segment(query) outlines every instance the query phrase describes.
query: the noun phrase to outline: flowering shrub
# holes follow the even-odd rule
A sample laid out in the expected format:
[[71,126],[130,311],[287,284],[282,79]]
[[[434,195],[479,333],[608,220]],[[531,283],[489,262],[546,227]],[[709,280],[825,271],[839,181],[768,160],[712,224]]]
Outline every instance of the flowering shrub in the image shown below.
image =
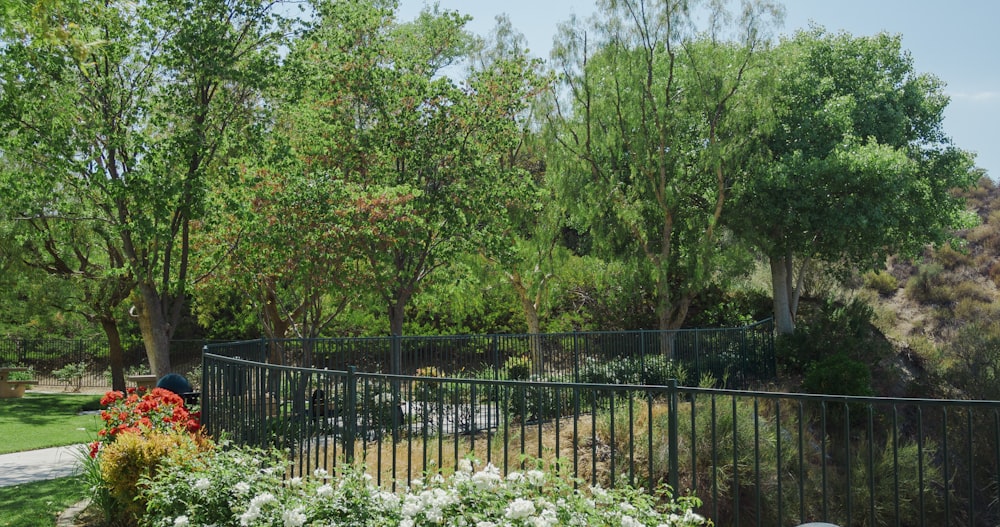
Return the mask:
[[222,449],[207,453],[196,463],[166,463],[155,477],[144,486],[147,511],[143,524],[153,527],[189,527],[209,525],[307,527],[335,525],[412,527],[427,524],[482,527],[505,526],[527,526],[540,527],[562,525],[632,527],[687,527],[711,524],[691,510],[700,504],[695,498],[665,499],[636,490],[577,489],[563,480],[536,469],[504,476],[491,464],[477,472],[467,460],[448,479],[438,475],[414,482],[397,494],[377,487],[369,476],[347,466],[334,477],[320,469],[311,478],[280,481],[285,467],[275,456],[248,450]]
[[101,446],[114,441],[116,437],[124,432],[185,432],[195,435],[200,434],[200,412],[189,412],[180,396],[168,390],[157,388],[147,391],[130,388],[127,393],[119,391],[109,391],[101,398],[101,404],[106,407],[100,414],[105,426],[98,433],[98,439],[90,444],[89,456],[95,459]]
[[157,472],[162,461],[169,456],[198,457],[198,453],[213,448],[212,442],[201,432],[198,412],[190,412],[184,405],[182,398],[169,390],[155,388],[150,391],[131,389],[127,392],[110,391],[100,400],[105,409],[100,413],[104,424],[95,441],[91,443],[84,458],[84,472],[90,486],[93,501],[104,515],[106,524],[134,525],[145,508],[139,497],[142,478],[149,478]]

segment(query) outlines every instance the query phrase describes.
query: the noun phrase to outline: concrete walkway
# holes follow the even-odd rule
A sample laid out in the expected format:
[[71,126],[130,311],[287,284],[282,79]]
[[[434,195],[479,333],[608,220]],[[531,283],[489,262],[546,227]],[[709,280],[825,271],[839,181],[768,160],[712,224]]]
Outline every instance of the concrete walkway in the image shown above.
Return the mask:
[[30,482],[53,479],[76,474],[80,472],[80,458],[84,445],[73,445],[75,446],[58,447],[0,455],[0,487],[12,486]]

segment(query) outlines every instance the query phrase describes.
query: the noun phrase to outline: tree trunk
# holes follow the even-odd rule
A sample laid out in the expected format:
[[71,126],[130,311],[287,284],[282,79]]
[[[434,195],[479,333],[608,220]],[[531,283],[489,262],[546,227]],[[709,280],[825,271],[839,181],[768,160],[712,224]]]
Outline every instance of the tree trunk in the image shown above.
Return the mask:
[[795,327],[791,301],[793,293],[791,270],[791,262],[787,256],[777,257],[773,255],[770,259],[775,327],[779,335],[789,335],[795,332]]
[[124,353],[122,347],[119,330],[115,318],[110,314],[105,314],[100,317],[100,323],[106,335],[109,346],[109,359],[112,376],[112,389],[118,391],[126,391],[126,386],[124,372]]
[[136,305],[139,325],[152,374],[158,378],[171,372],[170,349],[170,325],[166,318],[166,314],[162,308],[159,297],[153,285],[146,283],[139,283],[138,288],[140,294]]
[[391,374],[398,375],[402,373],[402,360],[401,339],[404,321],[405,321],[405,307],[407,300],[407,296],[400,293],[397,297],[389,302],[390,333],[392,340],[391,344],[390,371]]
[[518,296],[525,316],[529,338],[529,346],[531,357],[531,370],[533,375],[540,375],[544,368],[540,333],[541,333],[539,316],[538,314],[537,305],[530,296],[519,275],[515,273],[508,276]]

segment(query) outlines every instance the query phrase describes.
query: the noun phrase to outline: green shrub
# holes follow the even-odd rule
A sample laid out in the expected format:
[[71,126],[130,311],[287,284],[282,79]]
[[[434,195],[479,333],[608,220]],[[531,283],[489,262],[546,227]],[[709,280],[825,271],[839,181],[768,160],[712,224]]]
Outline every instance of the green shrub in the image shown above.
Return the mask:
[[883,296],[890,296],[896,292],[899,286],[896,277],[884,270],[876,272],[869,272],[864,275],[864,286],[874,290]]
[[502,378],[510,380],[526,380],[530,378],[531,374],[531,363],[529,358],[525,356],[512,356],[505,360],[503,367],[503,371]]
[[948,270],[954,270],[961,266],[966,266],[970,264],[971,259],[967,252],[953,248],[949,242],[935,249],[934,255],[935,259]]
[[873,395],[871,383],[871,372],[868,366],[861,362],[849,358],[846,353],[838,353],[811,364],[807,370],[802,386],[805,392],[819,394],[869,396]]
[[154,432],[150,433],[124,433],[119,435],[114,442],[103,448],[99,457],[100,476],[109,497],[112,510],[105,513],[112,520],[111,524],[127,526],[137,525],[147,505],[141,497],[143,487],[142,480],[154,478],[162,461],[169,457],[195,457],[201,447],[189,434],[176,432],[168,433]]
[[874,309],[861,299],[853,299],[844,305],[828,299],[819,305],[819,309],[811,312],[800,309],[800,314],[795,333],[791,335],[781,335],[775,342],[775,350],[780,369],[788,373],[799,374],[804,373],[810,364],[841,352],[856,360],[864,359],[875,361],[892,353],[891,346],[874,332],[872,322],[874,318]]
[[[940,467],[934,460],[938,453],[937,445],[931,441],[925,441],[921,446],[912,441],[902,440],[894,452],[891,442],[871,452],[865,442],[853,451],[857,453],[852,461],[851,482],[847,487],[852,494],[853,505],[851,519],[845,524],[860,527],[872,527],[888,525],[944,525],[954,518],[944,517],[943,500],[941,494],[932,489],[939,489],[945,486]],[[838,508],[846,510],[845,495],[836,493],[833,497]],[[871,517],[870,508],[866,506],[871,500],[876,504],[874,524]],[[899,518],[894,507],[880,506],[899,502]],[[874,495],[870,494],[873,482]],[[923,479],[923,490],[919,485]],[[924,509],[921,513],[921,500]]]
[[62,368],[57,369],[52,372],[59,382],[65,385],[66,389],[71,389],[75,392],[79,392],[82,387],[82,378],[87,372],[87,363],[83,362],[65,364]]
[[944,267],[939,263],[921,263],[916,274],[908,280],[905,290],[908,297],[917,302],[928,304],[947,304],[954,300],[954,293],[949,285],[944,279]]

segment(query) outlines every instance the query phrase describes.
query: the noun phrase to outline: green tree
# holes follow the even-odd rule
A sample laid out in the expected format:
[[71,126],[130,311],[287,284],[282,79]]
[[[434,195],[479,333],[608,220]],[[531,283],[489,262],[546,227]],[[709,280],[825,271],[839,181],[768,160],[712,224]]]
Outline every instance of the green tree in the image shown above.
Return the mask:
[[[444,74],[467,56],[471,40],[464,28],[467,18],[454,12],[424,10],[414,22],[398,23],[394,20],[396,1],[373,0],[346,3],[321,1],[314,4],[319,19],[291,54],[297,74],[308,80],[295,110],[296,122],[291,125],[292,145],[307,165],[321,166],[349,197],[350,213],[345,219],[355,236],[354,251],[372,270],[371,287],[386,305],[391,335],[402,335],[406,306],[425,280],[461,252],[474,252],[497,241],[505,214],[504,206],[524,190],[524,173],[504,166],[501,157],[520,138],[516,119],[537,87],[529,59],[521,55],[504,58],[483,69],[474,68],[461,83]],[[393,350],[393,372],[401,367],[400,349]]]
[[[759,91],[752,86],[761,77],[759,55],[766,45],[765,30],[782,13],[769,2],[748,3],[737,19],[727,12],[725,2],[607,0],[599,2],[600,18],[589,28],[574,20],[562,27],[553,54],[565,82],[557,97],[552,133],[564,150],[549,165],[562,175],[561,193],[579,224],[610,254],[620,258],[634,256],[649,273],[655,292],[659,330],[676,329],[682,325],[693,297],[712,279],[719,251],[719,221],[733,186],[745,177],[753,136],[759,133]],[[697,17],[707,15],[707,30],[697,29]],[[671,342],[664,332],[663,352],[670,354]]]
[[[360,284],[370,284],[370,274],[361,262],[352,259],[353,235],[350,224],[342,219],[352,214],[344,208],[352,205],[338,183],[329,179],[324,171],[312,172],[289,151],[278,126],[267,149],[247,160],[239,178],[226,187],[213,190],[212,204],[198,238],[199,254],[196,269],[204,272],[204,279],[198,286],[200,291],[237,289],[240,297],[249,301],[257,313],[266,336],[273,339],[295,338],[313,339],[318,338],[353,301],[364,297]],[[283,356],[280,345],[272,347],[272,362],[281,363]],[[211,312],[211,306],[203,306],[202,313]],[[354,309],[362,306],[355,302]]]
[[811,265],[819,260],[843,269],[880,267],[890,253],[914,253],[926,244],[943,241],[960,222],[965,202],[951,191],[973,184],[979,177],[970,155],[952,146],[942,129],[943,111],[948,102],[941,81],[931,75],[915,73],[910,55],[901,48],[901,37],[884,34],[861,38],[843,33],[833,35],[814,27],[782,42],[773,55],[772,107],[777,124],[762,138],[768,154],[755,168],[753,177],[731,212],[730,225],[768,256],[771,269],[776,327],[780,334],[792,334],[800,294]]
[[[273,3],[250,0],[147,0],[139,2],[52,2],[46,18],[76,35],[72,41],[34,38],[30,30],[4,33],[1,54],[3,82],[0,109],[2,151],[18,170],[7,172],[0,184],[24,206],[17,217],[49,222],[75,222],[93,232],[108,231],[105,263],[120,257],[136,284],[132,298],[153,374],[161,375],[170,371],[169,344],[186,302],[189,277],[191,224],[201,216],[204,196],[214,174],[226,167],[229,154],[250,134],[262,111],[259,92],[275,69],[280,34],[271,10]],[[91,42],[81,49],[77,42]]]

